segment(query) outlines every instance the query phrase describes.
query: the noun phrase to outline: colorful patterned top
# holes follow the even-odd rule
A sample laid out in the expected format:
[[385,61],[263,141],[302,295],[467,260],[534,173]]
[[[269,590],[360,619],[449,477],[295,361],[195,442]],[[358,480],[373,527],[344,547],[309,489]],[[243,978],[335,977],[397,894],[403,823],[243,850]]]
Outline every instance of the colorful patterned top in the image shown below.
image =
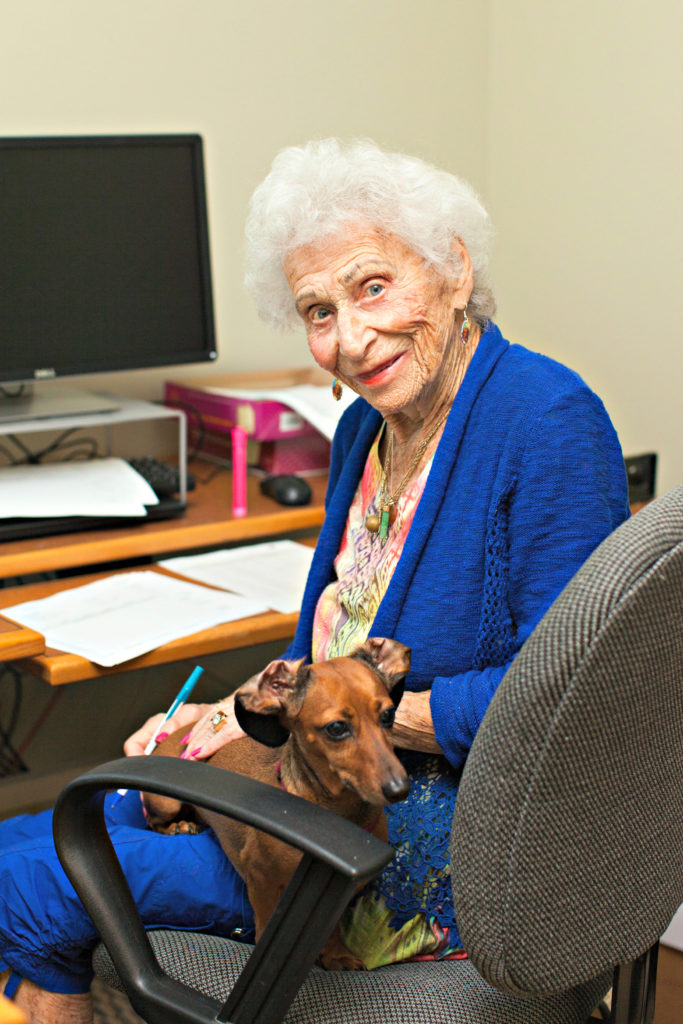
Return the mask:
[[396,517],[385,542],[365,527],[365,520],[369,514],[378,513],[378,502],[382,492],[383,472],[378,453],[381,430],[369,453],[364,472],[349,511],[346,528],[334,565],[337,579],[322,592],[318,601],[314,622],[312,644],[313,661],[320,661],[342,655],[365,641],[399,559],[431,466],[430,459],[420,474],[400,495],[396,504]]
[[[401,553],[431,467],[430,459],[418,476],[400,495],[396,504],[396,516],[384,544],[378,533],[370,533],[365,524],[367,516],[378,512],[378,502],[382,493],[383,473],[378,453],[381,429],[370,450],[362,477],[349,510],[346,527],[335,562],[336,579],[323,590],[317,604],[313,628],[312,651],[315,662],[342,655],[366,640]],[[437,959],[465,956],[458,944],[454,945],[449,938],[449,930],[441,926],[437,920],[422,913],[401,924],[377,887],[371,884],[347,910],[342,918],[341,931],[347,946],[361,958],[368,969],[410,959]],[[413,779],[414,791],[422,785],[425,800],[433,795],[431,782]],[[440,773],[431,772],[435,784]]]

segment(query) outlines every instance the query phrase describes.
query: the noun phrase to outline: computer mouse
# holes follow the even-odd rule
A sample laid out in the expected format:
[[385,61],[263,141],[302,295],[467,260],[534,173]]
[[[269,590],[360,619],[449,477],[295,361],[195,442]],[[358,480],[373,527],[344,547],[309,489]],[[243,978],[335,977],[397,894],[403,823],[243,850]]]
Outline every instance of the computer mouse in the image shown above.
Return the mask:
[[262,493],[274,499],[278,504],[293,506],[309,504],[312,497],[312,490],[307,481],[300,477],[288,474],[272,475],[262,480],[260,484],[260,489]]

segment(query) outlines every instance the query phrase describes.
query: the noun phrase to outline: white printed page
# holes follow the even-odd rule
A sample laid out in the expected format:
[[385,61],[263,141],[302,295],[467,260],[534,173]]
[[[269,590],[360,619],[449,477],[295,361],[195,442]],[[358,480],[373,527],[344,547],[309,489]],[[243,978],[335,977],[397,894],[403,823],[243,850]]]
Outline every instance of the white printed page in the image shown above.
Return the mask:
[[233,591],[283,613],[296,612],[300,609],[307,577],[313,555],[313,548],[290,540],[281,540],[221,550],[193,556],[183,556],[162,561],[160,565],[179,574],[210,585]]
[[0,467],[0,518],[38,518],[72,516],[143,516],[147,515],[145,506],[158,504],[158,499],[152,488],[125,460],[116,457]]
[[254,615],[266,610],[265,604],[151,571],[118,574],[35,601],[27,602],[3,610],[3,614],[42,633],[49,647],[79,655],[100,665],[110,667],[139,656],[164,644],[223,623]]

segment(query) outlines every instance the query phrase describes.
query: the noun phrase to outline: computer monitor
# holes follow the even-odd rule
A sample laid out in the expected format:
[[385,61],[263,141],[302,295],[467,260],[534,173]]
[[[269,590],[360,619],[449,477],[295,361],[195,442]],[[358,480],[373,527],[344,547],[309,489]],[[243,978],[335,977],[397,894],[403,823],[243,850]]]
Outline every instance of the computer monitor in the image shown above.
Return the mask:
[[61,392],[28,388],[36,382],[75,375],[168,366],[216,359],[216,352],[202,142],[198,135],[136,135],[124,136],[0,138],[0,420],[82,412],[89,403],[100,409],[104,404],[83,392],[86,401],[71,408]]

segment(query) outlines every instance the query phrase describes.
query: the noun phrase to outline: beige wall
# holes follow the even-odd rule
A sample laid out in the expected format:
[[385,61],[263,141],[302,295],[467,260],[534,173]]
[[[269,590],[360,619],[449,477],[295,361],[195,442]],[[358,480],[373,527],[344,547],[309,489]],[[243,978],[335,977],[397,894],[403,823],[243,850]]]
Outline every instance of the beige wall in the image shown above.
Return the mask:
[[[258,321],[241,287],[241,233],[248,197],[279,147],[320,135],[372,136],[384,145],[416,153],[469,177],[490,208],[497,228],[495,271],[502,327],[509,335],[574,366],[604,396],[628,453],[657,449],[661,457],[660,490],[683,480],[683,452],[680,445],[679,342],[674,286],[680,279],[680,257],[673,241],[680,236],[680,73],[676,67],[682,29],[678,0],[579,0],[571,4],[551,0],[277,0],[28,0],[0,0],[0,134],[200,131],[206,147],[220,370],[304,364],[309,358],[302,337],[274,335]],[[132,394],[157,397],[164,374],[145,372],[106,378],[105,385]]]
[[659,493],[683,481],[682,332],[679,321],[682,276],[683,84],[681,53],[683,42],[683,6],[676,0],[582,0],[570,4],[556,0],[493,0],[491,7],[487,197],[497,230],[495,269],[501,326],[510,335],[575,367],[603,398],[617,427],[626,453],[659,452]]
[[[199,131],[205,138],[220,369],[224,371],[307,364],[310,358],[302,335],[278,336],[259,322],[242,287],[242,234],[249,194],[265,174],[276,151],[285,145],[331,135],[375,137],[382,145],[420,152],[433,161],[456,167],[481,185],[485,166],[485,82],[487,5],[454,0],[371,0],[285,0],[20,0],[0,0],[0,111],[0,134],[90,132]],[[143,397],[158,385],[158,372],[107,378],[106,384]]]

